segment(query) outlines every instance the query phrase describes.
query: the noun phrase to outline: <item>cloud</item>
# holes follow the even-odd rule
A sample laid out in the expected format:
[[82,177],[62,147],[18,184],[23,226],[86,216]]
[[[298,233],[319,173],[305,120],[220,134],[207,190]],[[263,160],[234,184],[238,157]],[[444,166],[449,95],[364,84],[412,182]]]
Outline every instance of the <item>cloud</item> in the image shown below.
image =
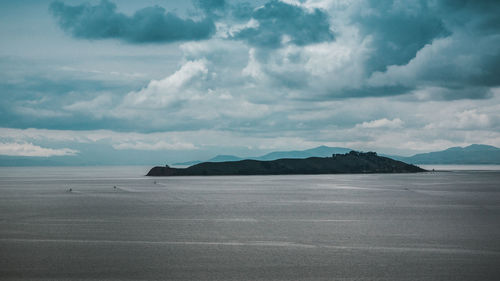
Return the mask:
[[498,16],[500,12],[500,5],[498,1],[492,0],[475,1],[473,0],[445,0],[438,2],[441,4],[440,8],[442,12],[447,14],[447,21],[449,24],[456,25],[461,28],[470,28],[484,35],[487,34],[497,33],[500,26],[500,20]]
[[[270,112],[268,105],[255,103],[248,100],[243,95],[230,92],[227,88],[218,89],[219,79],[225,79],[223,75],[219,75],[211,70],[212,65],[204,59],[193,61],[186,61],[177,71],[161,80],[153,80],[145,87],[139,91],[130,92],[119,106],[111,111],[114,117],[138,120],[148,122],[148,126],[155,124],[160,127],[171,126],[170,129],[178,129],[183,126],[186,130],[195,128],[208,127],[212,128],[231,127],[241,123],[263,118]],[[152,118],[153,122],[147,121]]]
[[131,16],[116,12],[116,5],[108,0],[102,0],[96,5],[92,5],[88,3],[74,6],[67,5],[58,1],[52,2],[50,6],[50,10],[52,14],[58,21],[59,27],[76,38],[91,39],[119,39],[134,43],[144,43],[167,42],[190,40],[200,40],[210,38],[215,32],[215,26],[213,21],[209,18],[205,18],[199,21],[195,21],[191,19],[183,19],[159,6],[148,7],[137,11]]
[[384,71],[388,65],[399,65],[408,63],[422,47],[430,43],[435,39],[444,37],[450,34],[441,17],[427,1],[409,1],[406,3],[399,1],[363,1],[362,11],[358,11],[351,19],[357,25],[364,36],[368,36],[371,41],[371,46],[374,50],[372,56],[368,59],[366,67],[369,72],[374,71]]
[[69,114],[59,111],[52,110],[48,109],[34,108],[22,106],[21,106],[14,108],[14,112],[20,115],[29,116],[42,119],[47,118],[52,118],[69,117]]
[[433,129],[437,128],[448,129],[468,129],[489,128],[492,124],[491,118],[487,114],[478,112],[478,110],[476,109],[463,110],[465,111],[455,113],[450,118],[432,123],[428,124],[425,128]]
[[290,43],[301,46],[321,42],[330,41],[334,39],[333,33],[330,29],[329,19],[328,14],[319,9],[314,9],[309,11],[302,7],[275,0],[271,0],[261,7],[254,9],[251,13],[251,17],[258,22],[258,26],[244,28],[233,35],[235,39],[244,40],[250,44],[255,46],[271,48],[278,48],[286,43]]
[[105,115],[109,108],[112,104],[112,99],[110,95],[102,94],[91,100],[79,101],[70,104],[63,107],[66,111],[76,112],[78,113],[90,115],[96,118],[101,118]]
[[124,143],[114,144],[112,148],[119,150],[190,150],[199,149],[191,143],[181,143],[179,142],[175,143],[171,143],[163,141],[158,141],[160,142],[150,143],[139,142],[133,143]]
[[[111,120],[102,123],[102,117],[112,104],[110,98],[108,104],[105,97],[111,96],[117,93],[121,93],[132,85],[126,83],[119,85],[115,82],[84,79],[80,79],[76,76],[63,74],[59,71],[53,71],[47,70],[46,73],[31,74],[26,77],[18,77],[11,81],[0,82],[0,89],[2,100],[0,104],[0,126],[9,127],[26,127],[61,129],[76,126],[80,129],[110,124]],[[45,78],[46,75],[55,76],[54,80]],[[99,118],[100,125],[96,124]]]
[[255,79],[260,80],[266,77],[262,71],[261,66],[255,57],[255,49],[253,48],[249,50],[248,59],[248,63],[246,67],[242,70],[242,74],[245,76],[249,76]]
[[357,127],[370,129],[375,128],[389,128],[393,129],[396,128],[400,128],[402,127],[404,123],[401,119],[397,118],[390,120],[386,118],[382,118],[384,119],[372,120],[374,121],[365,122],[356,125]]
[[435,40],[418,51],[415,57],[406,64],[389,66],[385,72],[376,72],[366,81],[373,86],[393,85],[403,85],[409,87],[437,87],[446,88],[449,90],[436,93],[436,98],[454,99],[467,98],[490,98],[488,87],[500,86],[500,69],[497,65],[500,61],[500,38],[496,35],[481,37],[472,37],[468,34],[456,33],[452,36]]
[[78,155],[79,151],[67,148],[58,149],[46,148],[41,147],[30,143],[6,143],[0,142],[0,155],[13,156],[21,156],[40,157],[63,156],[71,156]]
[[[459,99],[488,99],[492,97],[491,88],[499,86],[500,66],[500,21],[497,16],[500,11],[500,3],[496,1],[437,1],[433,3],[418,2],[419,9],[410,9],[411,13],[429,11],[424,17],[440,18],[441,25],[435,25],[434,32],[428,33],[427,40],[420,40],[417,48],[412,51],[412,55],[396,62],[386,62],[384,67],[374,68],[375,72],[371,73],[366,82],[370,86],[374,87],[391,86],[403,86],[413,89],[407,92],[427,93],[426,98],[450,100]],[[399,47],[391,51],[382,51],[381,57],[388,56],[392,58],[396,58],[404,53]],[[395,28],[401,28],[410,36],[414,35],[411,28],[405,25],[399,25]],[[422,22],[424,31],[425,25],[434,22],[431,20]],[[398,35],[398,39],[406,37]],[[384,30],[391,31],[390,27]],[[380,54],[376,52],[374,57]]]
[[204,11],[204,12],[209,14],[214,12],[223,10],[226,8],[227,4],[225,0],[193,0],[194,4],[199,8]]
[[151,80],[148,85],[140,91],[136,92],[132,92],[127,95],[124,101],[126,105],[150,108],[159,108],[171,106],[184,98],[189,98],[185,95],[179,95],[180,91],[185,90],[187,86],[194,86],[191,82],[195,83],[205,79],[208,72],[206,60],[187,61],[181,68],[171,75],[161,80]]

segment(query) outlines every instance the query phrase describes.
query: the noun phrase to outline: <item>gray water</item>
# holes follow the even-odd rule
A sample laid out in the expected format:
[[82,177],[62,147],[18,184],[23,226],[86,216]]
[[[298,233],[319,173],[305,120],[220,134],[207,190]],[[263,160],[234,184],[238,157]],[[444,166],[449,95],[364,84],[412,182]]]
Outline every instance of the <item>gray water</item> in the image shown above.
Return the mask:
[[201,177],[151,178],[144,177],[148,167],[0,168],[0,280],[7,280],[500,280],[500,171],[460,171],[411,174],[331,175]]

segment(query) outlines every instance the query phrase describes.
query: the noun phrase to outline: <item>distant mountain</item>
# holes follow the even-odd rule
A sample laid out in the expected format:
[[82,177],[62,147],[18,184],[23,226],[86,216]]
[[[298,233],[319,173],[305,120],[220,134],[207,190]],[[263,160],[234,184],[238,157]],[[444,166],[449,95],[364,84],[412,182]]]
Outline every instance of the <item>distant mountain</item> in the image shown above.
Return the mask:
[[338,147],[319,146],[315,148],[304,150],[283,151],[279,151],[273,152],[260,156],[243,158],[235,156],[229,155],[218,155],[215,157],[205,161],[193,161],[171,164],[177,166],[189,166],[198,164],[204,162],[216,162],[237,161],[245,159],[252,160],[256,160],[267,161],[287,158],[292,159],[302,159],[312,157],[329,157],[333,154],[338,154],[347,153],[353,149]]
[[191,161],[185,162],[175,163],[172,165],[179,166],[190,166],[198,164],[204,162],[219,162],[232,161],[236,161],[243,160],[243,158],[231,155],[218,155],[206,161]]
[[173,163],[172,166],[190,166],[195,165],[201,163],[202,163],[202,161],[196,160],[195,161],[191,161],[183,162]]
[[218,155],[215,157],[210,159],[210,162],[219,162],[232,161],[236,161],[243,160],[242,158],[230,155]]
[[320,146],[315,148],[304,150],[298,151],[300,150],[292,151],[282,151],[272,152],[259,157],[251,158],[249,159],[258,160],[268,160],[266,161],[280,159],[286,158],[299,159],[313,157],[330,157],[334,154],[341,154],[350,152],[352,149],[348,148]]
[[147,176],[203,176],[226,175],[279,175],[302,174],[328,174],[351,173],[406,173],[425,172],[421,168],[388,158],[379,156],[373,152],[364,153],[352,151],[345,154],[337,154],[327,157],[312,157],[304,159],[279,159],[270,161],[250,160],[231,161],[221,162],[206,162],[194,165],[187,168],[172,168],[168,166],[154,167],[148,172]]
[[454,147],[441,151],[418,154],[409,157],[397,156],[390,156],[391,158],[408,163],[419,164],[500,164],[500,148],[487,145],[474,144],[466,147]]

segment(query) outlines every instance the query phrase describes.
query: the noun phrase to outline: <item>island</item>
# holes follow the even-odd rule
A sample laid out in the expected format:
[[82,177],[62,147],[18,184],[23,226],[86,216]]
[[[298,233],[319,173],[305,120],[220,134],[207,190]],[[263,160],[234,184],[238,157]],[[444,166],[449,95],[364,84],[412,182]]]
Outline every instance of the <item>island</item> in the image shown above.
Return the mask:
[[279,159],[270,161],[250,160],[246,160],[219,162],[204,162],[185,168],[173,168],[168,166],[158,166],[153,168],[148,172],[147,176],[211,176],[234,175],[280,175],[303,174],[330,174],[353,173],[414,173],[427,171],[419,167],[385,157],[379,156],[374,152],[364,152],[350,151],[349,153],[343,154],[334,154],[330,157],[312,157],[304,159]]

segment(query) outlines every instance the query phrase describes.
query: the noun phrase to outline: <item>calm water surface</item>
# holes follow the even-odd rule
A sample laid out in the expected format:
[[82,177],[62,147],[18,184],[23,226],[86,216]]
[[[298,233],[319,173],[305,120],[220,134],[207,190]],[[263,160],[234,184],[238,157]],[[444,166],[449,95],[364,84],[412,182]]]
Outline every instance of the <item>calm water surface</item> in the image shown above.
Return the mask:
[[149,167],[98,167],[44,168],[31,167],[27,168],[0,168],[0,280],[500,280],[500,170],[474,171],[449,169],[445,172],[410,174],[259,176],[152,178],[143,177]]

